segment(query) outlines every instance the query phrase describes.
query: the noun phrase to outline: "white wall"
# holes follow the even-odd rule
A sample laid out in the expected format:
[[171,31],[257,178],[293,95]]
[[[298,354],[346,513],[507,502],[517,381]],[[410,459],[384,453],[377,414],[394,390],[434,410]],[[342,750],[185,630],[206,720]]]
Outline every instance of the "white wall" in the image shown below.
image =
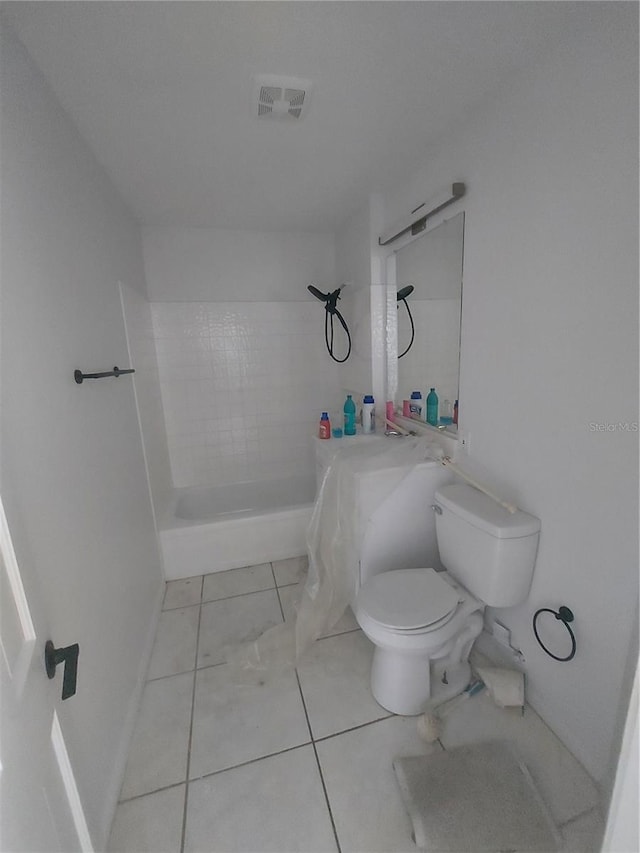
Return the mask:
[[[343,407],[338,365],[327,354],[324,339],[324,307],[306,289],[311,282],[325,293],[337,286],[333,236],[324,234],[295,234],[216,229],[151,228],[144,231],[144,253],[150,293],[172,476],[175,487],[232,483],[314,473],[313,439],[322,410],[330,411],[334,421]],[[336,327],[336,353],[342,345],[341,331]]]
[[[542,532],[533,587],[527,603],[499,614],[526,657],[528,699],[598,780],[609,774],[619,701],[629,694],[622,675],[637,614],[638,556],[637,433],[620,429],[599,431],[590,424],[635,423],[638,418],[638,5],[614,4],[603,28],[567,41],[555,55],[546,57],[478,115],[456,129],[427,160],[427,165],[385,198],[388,225],[454,180],[465,180],[469,195],[451,211],[466,209],[460,404],[460,425],[471,434],[471,453],[522,506],[542,519]],[[569,663],[556,663],[539,648],[530,626],[537,607],[569,605],[576,616],[577,656]]]
[[269,232],[236,229],[206,228],[151,227],[143,229],[143,248],[149,298],[151,302],[261,302],[299,301],[313,298],[306,290],[308,284],[314,284],[325,292],[335,286],[335,257],[333,236],[329,234]]
[[367,207],[350,218],[339,230],[336,236],[336,272],[338,281],[350,283],[343,291],[339,306],[349,327],[352,339],[352,351],[350,357],[341,367],[341,382],[346,392],[352,393],[357,403],[361,403],[363,395],[374,393],[372,381],[372,364],[371,255],[369,241],[371,228],[369,208]]
[[172,481],[156,349],[151,307],[144,295],[130,285],[121,283],[121,295],[130,361],[136,372],[132,379],[135,395],[156,524],[156,528],[160,528],[170,500]]
[[163,585],[132,385],[128,377],[75,384],[74,368],[90,371],[127,366],[128,357],[118,284],[122,280],[144,295],[144,277],[138,230],[94,159],[20,45],[3,32],[2,55],[2,349],[2,489],[9,522],[16,518],[18,560],[30,560],[37,570],[52,637],[57,647],[79,642],[78,694],[56,705],[96,850],[105,845],[120,783],[142,672]]

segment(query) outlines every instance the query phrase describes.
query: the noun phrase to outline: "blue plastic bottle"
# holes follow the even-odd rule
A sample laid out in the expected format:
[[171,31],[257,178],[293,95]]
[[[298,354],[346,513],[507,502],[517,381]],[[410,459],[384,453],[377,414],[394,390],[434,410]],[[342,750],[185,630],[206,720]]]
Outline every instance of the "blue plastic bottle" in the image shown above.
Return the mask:
[[356,407],[351,394],[348,394],[344,406],[344,434],[347,436],[351,436],[356,435]]
[[431,388],[426,400],[426,411],[427,409],[426,419],[427,423],[437,427],[438,423],[438,397],[434,388]]

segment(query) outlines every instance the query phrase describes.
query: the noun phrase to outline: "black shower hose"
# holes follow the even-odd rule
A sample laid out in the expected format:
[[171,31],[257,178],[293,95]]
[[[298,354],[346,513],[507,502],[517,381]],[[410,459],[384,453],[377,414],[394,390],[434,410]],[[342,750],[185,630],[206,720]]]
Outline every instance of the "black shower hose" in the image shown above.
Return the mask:
[[[331,308],[327,305],[325,311],[325,341],[328,353],[333,360],[339,363],[344,363],[348,359],[351,352],[351,338],[349,330],[345,321],[340,312],[335,308]],[[347,336],[348,345],[348,349],[344,358],[339,358],[335,356],[333,351],[334,345],[334,315],[337,317]],[[329,316],[332,318],[329,324]]]
[[409,343],[407,347],[397,358],[401,358],[409,352],[414,341],[415,334],[415,330],[414,323],[410,309],[410,308],[405,298],[401,298],[400,301],[404,303],[408,314],[411,326],[411,338]]

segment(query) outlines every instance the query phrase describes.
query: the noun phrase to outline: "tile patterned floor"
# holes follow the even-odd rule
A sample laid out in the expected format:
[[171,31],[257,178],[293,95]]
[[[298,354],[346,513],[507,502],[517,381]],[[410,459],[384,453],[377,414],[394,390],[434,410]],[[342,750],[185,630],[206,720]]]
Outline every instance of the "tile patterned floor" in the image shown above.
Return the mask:
[[306,571],[306,558],[297,558],[168,583],[157,635],[109,844],[113,853],[255,853],[301,851],[321,853],[416,853],[392,765],[394,756],[423,754],[491,738],[509,738],[519,748],[564,838],[564,850],[581,853],[598,850],[602,829],[595,784],[531,708],[522,716],[517,711],[498,709],[484,692],[462,705],[446,719],[442,739],[429,747],[417,735],[416,719],[393,716],[377,705],[368,688],[372,648],[349,611],[327,637],[318,641],[296,672],[267,677],[262,683],[238,683],[224,661],[223,646],[254,638],[267,628],[293,616],[296,585]]

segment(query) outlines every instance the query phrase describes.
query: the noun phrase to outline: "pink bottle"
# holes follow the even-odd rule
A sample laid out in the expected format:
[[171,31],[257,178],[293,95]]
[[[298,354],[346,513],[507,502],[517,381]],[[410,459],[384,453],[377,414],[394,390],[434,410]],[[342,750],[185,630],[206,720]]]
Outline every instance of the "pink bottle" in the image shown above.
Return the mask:
[[322,412],[321,418],[319,424],[318,438],[322,439],[331,439],[331,426],[328,414],[327,412]]

